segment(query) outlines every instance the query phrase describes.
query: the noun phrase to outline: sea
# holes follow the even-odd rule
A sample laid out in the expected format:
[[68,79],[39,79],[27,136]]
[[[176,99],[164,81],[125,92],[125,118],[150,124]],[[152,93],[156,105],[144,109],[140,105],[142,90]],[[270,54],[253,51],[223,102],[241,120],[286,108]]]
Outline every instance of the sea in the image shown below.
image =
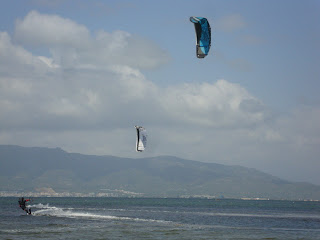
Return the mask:
[[320,202],[306,201],[248,200],[226,199],[166,198],[85,198],[81,197],[33,198],[29,205],[32,210],[32,215],[27,215],[18,207],[18,198],[2,197],[0,201],[1,212],[0,217],[0,239],[111,239],[227,239],[320,239]]

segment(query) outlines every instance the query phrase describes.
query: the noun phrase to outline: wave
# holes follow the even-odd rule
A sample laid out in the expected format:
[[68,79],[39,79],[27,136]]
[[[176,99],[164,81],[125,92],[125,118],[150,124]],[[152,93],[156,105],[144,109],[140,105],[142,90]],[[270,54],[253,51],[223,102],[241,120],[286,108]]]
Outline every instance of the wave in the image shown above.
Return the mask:
[[114,220],[125,221],[130,221],[149,222],[168,223],[172,223],[169,221],[160,220],[152,219],[145,219],[139,218],[125,217],[108,215],[104,215],[92,213],[75,211],[74,210],[73,208],[68,208],[66,209],[53,206],[51,206],[48,204],[42,204],[40,203],[35,205],[31,205],[28,207],[39,208],[41,209],[33,211],[33,215],[36,216],[51,216],[58,217],[77,218],[98,219]]
[[[193,214],[210,216],[225,217],[241,217],[262,218],[286,218],[291,219],[289,218],[304,219],[320,219],[320,215],[318,214],[304,213],[244,213],[230,212],[231,213],[224,212],[203,212],[185,211],[181,211],[178,213],[183,214]],[[105,210],[123,212],[125,211],[128,212],[132,211],[137,212],[160,213],[172,213],[172,211],[166,210],[156,210],[136,209],[132,210],[128,209],[111,209],[105,208],[107,209],[102,209]]]
[[214,213],[209,213],[199,212],[196,214],[203,215],[217,216],[224,217],[242,217],[261,218],[285,218],[289,219],[293,218],[298,219],[320,219],[320,215],[316,214],[298,213],[285,213],[271,214],[263,213],[259,214],[251,213],[218,213],[220,212]]
[[44,204],[40,203],[38,204],[28,205],[28,207],[33,208],[48,209],[53,209],[57,207],[53,207],[48,204]]

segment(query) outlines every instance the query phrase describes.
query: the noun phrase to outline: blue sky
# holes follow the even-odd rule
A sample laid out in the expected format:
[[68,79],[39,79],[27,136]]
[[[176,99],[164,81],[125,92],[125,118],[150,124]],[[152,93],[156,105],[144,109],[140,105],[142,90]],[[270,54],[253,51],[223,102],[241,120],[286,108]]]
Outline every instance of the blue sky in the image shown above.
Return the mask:
[[[315,169],[319,169],[320,117],[319,79],[320,51],[320,1],[307,0],[255,1],[251,0],[235,1],[126,1],[20,0],[1,2],[0,15],[0,130],[0,143],[32,146],[61,147],[68,151],[92,154],[108,154],[129,157],[164,155],[173,155],[195,160],[251,167],[294,181],[306,181],[320,184],[320,177]],[[212,47],[206,59],[197,59],[195,55],[195,34],[193,24],[189,22],[189,16],[202,16],[208,18],[212,28]],[[150,136],[149,147],[143,155],[135,153],[131,143],[135,141],[134,127],[137,123],[147,127]]]

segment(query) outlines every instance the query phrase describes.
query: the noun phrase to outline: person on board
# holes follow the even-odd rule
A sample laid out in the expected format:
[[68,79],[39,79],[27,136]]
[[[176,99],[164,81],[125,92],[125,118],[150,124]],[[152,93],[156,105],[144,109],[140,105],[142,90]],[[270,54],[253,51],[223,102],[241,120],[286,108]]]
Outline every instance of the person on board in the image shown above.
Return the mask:
[[30,201],[30,199],[24,199],[24,197],[20,197],[18,203],[19,201],[19,207],[23,210],[28,214],[31,214],[31,208],[29,208],[26,206],[26,202]]

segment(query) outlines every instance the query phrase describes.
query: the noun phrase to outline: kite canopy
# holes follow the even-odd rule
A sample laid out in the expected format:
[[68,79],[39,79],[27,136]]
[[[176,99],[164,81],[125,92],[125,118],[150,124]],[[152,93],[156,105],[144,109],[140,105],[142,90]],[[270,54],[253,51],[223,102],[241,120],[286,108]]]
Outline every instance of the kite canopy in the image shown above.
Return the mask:
[[211,44],[211,29],[209,23],[207,19],[202,17],[190,17],[190,21],[195,24],[194,25],[196,34],[196,54],[198,58],[203,58],[208,55]]
[[135,126],[137,134],[136,146],[136,150],[137,152],[141,152],[145,150],[146,145],[147,141],[147,134],[145,128],[144,128],[140,126]]

